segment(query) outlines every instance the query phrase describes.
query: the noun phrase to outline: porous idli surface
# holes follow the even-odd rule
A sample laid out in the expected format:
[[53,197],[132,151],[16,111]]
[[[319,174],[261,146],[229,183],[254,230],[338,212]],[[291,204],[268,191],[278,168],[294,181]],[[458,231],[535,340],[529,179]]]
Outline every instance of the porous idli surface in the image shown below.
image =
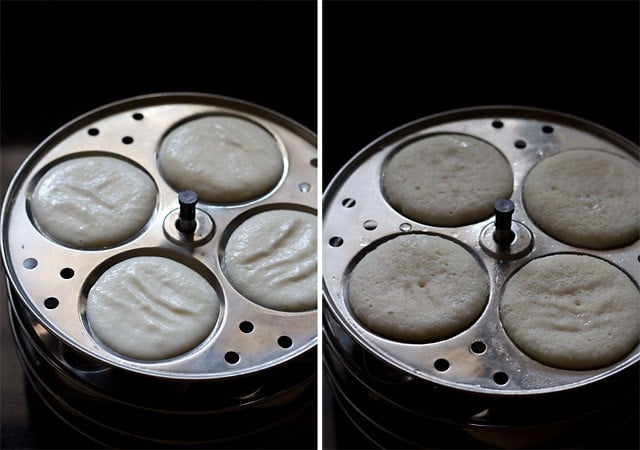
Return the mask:
[[563,369],[582,370],[600,368],[616,363],[636,347],[640,338],[640,294],[637,287],[625,273],[605,261],[586,255],[562,254],[533,259],[507,281],[500,303],[500,318],[509,337],[520,349],[532,358],[544,364]]
[[290,210],[274,210],[262,212],[251,217],[242,223],[233,231],[226,245],[224,257],[224,271],[232,285],[242,294],[253,302],[271,309],[293,312],[309,310],[315,308],[317,303],[317,260],[316,241],[317,237],[316,216],[305,212]]
[[575,246],[592,249],[610,249],[628,245],[636,241],[640,235],[640,170],[638,164],[613,154],[597,150],[569,150],[543,159],[529,173],[525,181],[523,191],[524,205],[529,216],[543,231],[558,240]]
[[164,178],[177,190],[192,190],[198,193],[199,199],[206,202],[223,204],[248,201],[265,195],[276,186],[282,175],[284,168],[283,158],[275,138],[263,128],[249,121],[229,116],[207,116],[188,121],[171,130],[162,141],[158,156],[159,165]]
[[119,244],[127,240],[140,231],[152,216],[156,203],[157,189],[151,178],[144,171],[129,163],[118,158],[106,156],[83,156],[64,161],[46,171],[36,185],[30,200],[30,207],[34,220],[45,234],[62,243],[79,248],[99,248]]
[[510,165],[498,149],[483,141],[469,136],[457,134],[441,134],[423,138],[413,142],[401,149],[390,158],[383,171],[382,188],[385,196],[392,207],[405,216],[422,223],[438,226],[459,226],[474,223],[489,217],[493,214],[493,202],[498,198],[510,198],[513,187],[513,177]]
[[353,313],[367,328],[383,337],[404,342],[426,342],[442,340],[456,335],[471,325],[481,314],[488,300],[489,286],[487,275],[478,262],[466,249],[451,241],[440,237],[423,234],[408,234],[395,237],[381,244],[366,254],[354,267],[348,282],[348,301]]
[[182,354],[197,346],[210,334],[218,318],[220,307],[219,297],[208,281],[191,268],[165,257],[143,256],[128,259],[118,263],[106,270],[91,288],[87,296],[86,317],[91,329],[101,341],[120,355],[141,360],[161,360]]

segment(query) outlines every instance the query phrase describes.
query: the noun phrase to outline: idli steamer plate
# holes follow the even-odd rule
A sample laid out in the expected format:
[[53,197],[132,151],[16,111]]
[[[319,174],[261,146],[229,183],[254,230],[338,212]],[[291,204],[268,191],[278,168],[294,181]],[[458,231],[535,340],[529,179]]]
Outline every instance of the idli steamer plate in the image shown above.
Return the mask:
[[[2,255],[8,280],[12,318],[25,369],[48,366],[34,387],[51,407],[79,429],[98,429],[112,437],[127,428],[125,414],[150,414],[149,424],[162,417],[193,416],[203,423],[208,419],[245,414],[244,428],[250,429],[252,415],[271,416],[269,429],[289,430],[313,415],[309,407],[314,401],[316,326],[317,310],[292,313],[267,309],[243,297],[224,276],[224,247],[235,227],[254,214],[270,209],[292,209],[316,214],[317,164],[316,135],[292,120],[260,106],[230,98],[198,93],[170,93],[143,96],[116,102],[91,111],[60,128],[37,147],[19,169],[8,190],[2,210]],[[210,336],[193,349],[175,357],[159,361],[136,360],[118,355],[93,336],[85,316],[86,296],[94,281],[113,264],[128,258],[148,255],[169,257],[197,271],[211,283],[221,299],[220,316]],[[164,136],[172,129],[190,119],[209,115],[227,115],[242,118],[263,127],[274,137],[283,157],[284,172],[276,187],[260,198],[236,204],[218,205],[199,202],[195,241],[184,240],[168,226],[179,207],[178,193],[162,178],[156,156]],[[109,155],[133,163],[151,176],[157,188],[156,208],[145,228],[121,245],[92,250],[75,249],[48,238],[31,220],[28,205],[35,185],[47,168],[75,156]],[[209,431],[191,439],[186,430],[180,445],[234,441],[255,434],[224,426],[216,430],[207,425]],[[63,395],[45,398],[55,380],[80,399],[78,410],[70,415]],[[110,420],[96,419],[90,405],[96,399],[123,414]],[[170,445],[173,440],[137,429],[129,437],[156,445]],[[209,216],[214,220],[213,234],[198,235],[210,231],[200,219]],[[278,438],[288,431],[280,430],[272,435]],[[294,423],[285,424],[287,417],[295,417]],[[26,370],[34,381],[34,370]]]
[[[541,364],[519,350],[504,331],[499,316],[499,301],[506,279],[534,258],[559,253],[586,254],[606,260],[627,274],[638,285],[640,248],[638,241],[626,247],[604,251],[574,247],[558,241],[542,232],[528,216],[522,200],[522,186],[526,175],[539,160],[563,150],[589,148],[611,152],[637,164],[639,152],[637,146],[605,128],[570,115],[544,110],[506,106],[472,108],[447,112],[417,120],[387,133],[356,154],[337,174],[326,189],[323,202],[323,231],[324,361],[329,384],[351,418],[358,415],[370,435],[382,433],[381,442],[389,439],[396,445],[409,445],[409,429],[432,419],[442,424],[454,425],[496,445],[504,444],[505,435],[515,432],[522,445],[538,445],[531,427],[542,427],[550,440],[554,429],[590,417],[594,417],[626,396],[637,394],[637,388],[629,374],[637,374],[640,346],[612,366],[593,370],[563,370]],[[490,299],[481,315],[471,326],[449,339],[425,344],[409,344],[381,337],[364,327],[350,309],[346,293],[350,272],[364,254],[384,240],[406,233],[427,233],[445,237],[466,247],[486,270],[490,284]],[[511,199],[515,204],[514,221],[523,225],[533,236],[532,248],[521,255],[496,255],[483,239],[483,231],[495,221],[494,217],[470,225],[458,227],[438,227],[422,224],[403,216],[387,203],[381,189],[381,174],[388,159],[398,147],[419,137],[437,133],[459,133],[484,140],[500,150],[510,164],[515,179]],[[422,439],[410,445],[439,445],[422,432]],[[374,417],[388,418],[380,423]]]

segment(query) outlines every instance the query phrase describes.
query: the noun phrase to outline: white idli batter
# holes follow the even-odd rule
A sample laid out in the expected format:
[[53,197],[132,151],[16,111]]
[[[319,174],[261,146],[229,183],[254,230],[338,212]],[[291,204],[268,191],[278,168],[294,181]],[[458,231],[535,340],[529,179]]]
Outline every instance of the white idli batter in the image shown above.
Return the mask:
[[542,363],[559,368],[578,370],[600,368],[617,362],[632,350],[640,341],[640,292],[628,276],[607,262],[587,255],[562,254],[533,259],[507,281],[500,305],[500,316],[506,332],[516,345],[531,357]]
[[317,287],[316,216],[308,213],[290,210],[279,210],[260,213],[248,219],[234,230],[226,246],[224,258],[225,273],[235,288],[246,297],[256,303],[269,308],[285,311],[302,311],[315,308],[317,303]]
[[470,326],[480,315],[488,300],[489,286],[487,276],[476,259],[462,247],[444,238],[421,234],[409,234],[396,237],[383,243],[368,253],[356,264],[349,278],[348,301],[354,313],[366,327],[384,337],[400,341],[413,342],[428,342],[449,338]]
[[487,143],[468,136],[456,134],[443,134],[430,136],[411,143],[394,154],[383,169],[382,187],[385,195],[391,205],[399,212],[407,217],[422,223],[438,226],[458,226],[470,224],[490,217],[493,213],[493,201],[498,198],[511,198],[513,179],[509,163],[497,149]]
[[144,360],[157,360],[169,358],[189,351],[205,339],[213,329],[219,314],[219,298],[212,286],[199,274],[186,266],[164,257],[143,256],[131,258],[116,264],[103,273],[90,290],[87,299],[86,316],[92,330],[102,342],[123,356]]
[[233,117],[221,116],[209,116],[191,120],[171,130],[162,142],[159,154],[159,164],[163,175],[172,186],[178,190],[194,190],[198,195],[200,200],[212,203],[231,203],[247,201],[263,196],[275,187],[282,175],[284,167],[283,158],[274,137],[262,128],[248,121]]
[[144,171],[120,159],[106,156],[86,156],[64,161],[54,166],[44,174],[37,184],[31,197],[30,206],[34,219],[44,233],[63,243],[80,248],[98,248],[119,244],[135,235],[147,223],[155,208],[157,191],[154,182]]
[[640,235],[640,171],[638,165],[631,161],[603,151],[591,150],[571,150],[545,158],[532,169],[525,181],[523,195],[526,211],[535,223],[546,233],[559,240],[576,246],[594,249],[609,249],[623,246],[633,243]]

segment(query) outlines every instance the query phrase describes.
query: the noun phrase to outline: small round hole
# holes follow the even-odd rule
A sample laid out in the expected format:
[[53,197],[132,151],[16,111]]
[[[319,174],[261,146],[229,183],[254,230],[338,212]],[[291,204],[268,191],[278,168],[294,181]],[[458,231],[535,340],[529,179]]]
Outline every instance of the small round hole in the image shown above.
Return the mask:
[[237,352],[230,351],[226,353],[224,357],[226,361],[230,364],[235,364],[239,362],[240,358],[240,357]]
[[516,140],[514,144],[516,148],[523,149],[526,147],[526,142],[522,140]]
[[254,330],[254,326],[252,322],[248,321],[244,321],[239,324],[239,328],[242,332],[246,333],[250,333]]
[[91,128],[88,130],[88,134],[92,136],[97,136],[99,134],[99,130],[96,128]]
[[479,341],[478,341],[471,343],[471,351],[476,354],[481,354],[485,352],[486,350],[486,346],[483,342]]
[[23,261],[23,266],[27,269],[33,269],[38,265],[38,261],[34,258],[28,258]]
[[553,133],[554,129],[552,126],[546,125],[542,127],[542,131],[547,134],[549,134]]
[[500,385],[504,385],[508,382],[509,378],[507,374],[503,372],[497,372],[493,375],[493,379],[495,383]]
[[65,268],[60,271],[60,276],[64,279],[71,279],[74,275],[75,273],[73,269],[71,268]]
[[59,301],[57,298],[53,297],[48,297],[50,298],[45,299],[44,304],[47,309],[54,309],[59,305]]
[[289,348],[291,347],[293,343],[292,339],[288,336],[280,336],[277,341],[279,346],[283,348]]
[[301,192],[308,192],[311,190],[311,186],[309,183],[305,182],[298,184],[298,187]]
[[375,230],[377,227],[377,222],[373,220],[366,220],[363,225],[366,230]]
[[407,223],[402,223],[401,225],[400,223],[399,229],[404,232],[407,232],[411,230],[412,228],[411,224]]
[[313,167],[317,167],[317,158],[312,158],[310,161],[310,165]]
[[356,202],[354,199],[350,198],[346,198],[342,201],[342,205],[346,208],[352,208],[354,205],[355,207]]
[[343,240],[341,237],[335,236],[336,237],[332,237],[329,241],[330,246],[335,247],[339,247],[343,244]]
[[494,120],[492,123],[492,126],[497,129],[499,129],[503,127],[504,125],[502,121],[498,120]]
[[450,365],[449,362],[445,359],[439,359],[434,362],[434,368],[438,371],[443,372],[449,369]]
[[144,118],[143,114],[139,113],[134,113],[132,116],[134,120],[140,121],[141,120]]
[[127,145],[128,145],[134,142],[134,140],[133,138],[129,136],[126,136],[122,138],[122,142]]
[[637,258],[640,263],[640,255],[638,255],[638,258]]

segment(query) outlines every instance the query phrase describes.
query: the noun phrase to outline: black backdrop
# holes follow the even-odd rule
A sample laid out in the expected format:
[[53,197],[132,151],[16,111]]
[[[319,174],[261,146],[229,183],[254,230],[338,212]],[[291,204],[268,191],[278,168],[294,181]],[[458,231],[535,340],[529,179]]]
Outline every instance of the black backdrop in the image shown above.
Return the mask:
[[315,131],[317,112],[317,24],[316,3],[311,1],[284,2],[156,1],[55,1],[35,2],[2,0],[0,9],[1,19],[2,130],[3,144],[26,138],[40,141],[60,126],[84,112],[113,101],[147,93],[177,91],[197,91],[234,97],[257,103],[288,116]]
[[323,11],[323,68],[323,182],[325,187],[336,172],[353,154],[384,133],[405,123],[431,114],[464,107],[483,105],[518,105],[551,109],[583,117],[613,130],[637,143],[639,118],[639,1],[548,1],[456,1],[444,2],[359,2],[325,1]]

